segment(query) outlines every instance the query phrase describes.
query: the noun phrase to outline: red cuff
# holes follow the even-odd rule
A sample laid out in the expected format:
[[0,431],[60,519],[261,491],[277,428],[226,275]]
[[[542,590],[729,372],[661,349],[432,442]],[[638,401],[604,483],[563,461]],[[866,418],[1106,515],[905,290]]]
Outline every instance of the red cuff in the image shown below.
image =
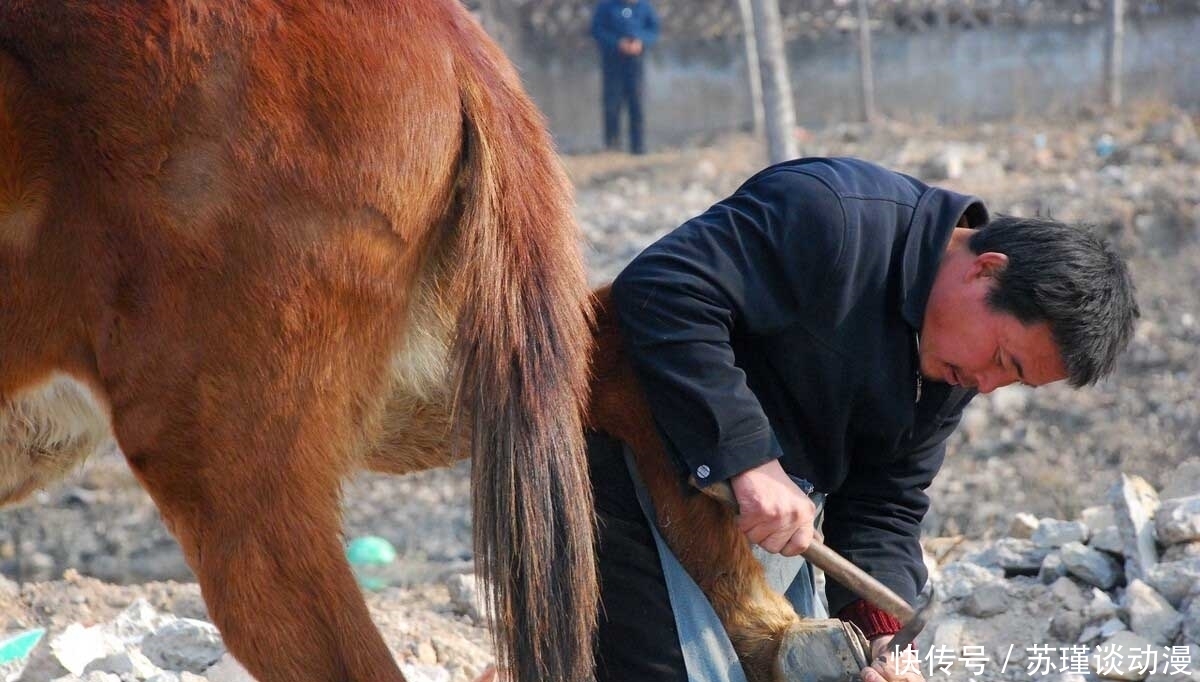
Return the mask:
[[858,600],[844,607],[837,615],[839,619],[851,622],[860,628],[868,641],[877,637],[894,634],[902,629],[902,623],[893,616],[863,600]]

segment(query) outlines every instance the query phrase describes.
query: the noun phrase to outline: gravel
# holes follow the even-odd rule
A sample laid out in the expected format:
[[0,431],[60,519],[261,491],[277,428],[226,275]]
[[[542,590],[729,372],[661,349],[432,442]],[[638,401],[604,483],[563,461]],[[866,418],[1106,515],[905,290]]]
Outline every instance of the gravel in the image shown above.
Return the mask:
[[[978,125],[953,129],[886,122],[873,129],[848,124],[820,131],[798,130],[805,155],[857,155],[915,175],[938,175],[937,184],[983,196],[995,213],[1048,214],[1063,220],[1087,222],[1114,241],[1131,260],[1143,313],[1130,349],[1111,378],[1081,392],[1057,385],[1032,391],[1014,388],[976,399],[951,443],[946,466],[929,491],[934,503],[924,525],[934,560],[943,564],[1005,536],[1018,512],[1040,519],[1078,519],[1085,508],[1100,504],[1123,473],[1142,477],[1166,499],[1200,494],[1200,401],[1195,400],[1200,374],[1200,146],[1190,114],[1159,108],[1126,117]],[[0,581],[0,638],[39,625],[58,633],[71,624],[108,620],[139,598],[178,618],[207,618],[194,581],[153,506],[115,452],[100,453],[63,484],[40,493],[21,509],[0,511],[0,574],[23,581],[20,589]],[[471,680],[491,658],[485,624],[448,591],[471,567],[467,465],[401,477],[363,474],[344,489],[346,536],[379,535],[394,544],[402,556],[388,573],[392,588],[368,595],[373,614],[400,661],[448,672],[452,681]],[[593,284],[608,282],[644,245],[728,194],[762,165],[762,145],[745,135],[702,140],[687,148],[638,157],[610,154],[569,157],[564,161],[577,189],[578,212]],[[999,607],[1000,592],[978,596],[972,608],[986,614]],[[1006,593],[1012,601],[1041,589],[1033,576]],[[939,630],[946,641],[960,636],[959,624],[947,620]],[[1055,632],[1072,632],[1080,625],[1060,618]],[[1015,633],[1022,628],[1019,609],[1012,611]],[[1114,142],[1111,154],[1106,145],[1096,146],[1105,134]]]

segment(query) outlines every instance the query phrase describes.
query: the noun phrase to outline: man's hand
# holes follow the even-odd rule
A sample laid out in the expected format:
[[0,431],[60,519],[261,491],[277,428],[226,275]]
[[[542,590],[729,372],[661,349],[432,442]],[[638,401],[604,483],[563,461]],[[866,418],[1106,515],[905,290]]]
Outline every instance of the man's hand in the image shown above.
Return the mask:
[[920,670],[920,663],[915,651],[911,647],[900,653],[900,658],[896,659],[896,652],[892,651],[890,647],[892,635],[885,635],[871,640],[870,644],[871,666],[862,670],[861,677],[864,682],[925,682]]
[[816,509],[814,503],[787,475],[776,459],[733,476],[730,480],[740,510],[737,520],[738,529],[746,535],[750,541],[767,551],[785,556],[797,556],[807,549],[813,538]]

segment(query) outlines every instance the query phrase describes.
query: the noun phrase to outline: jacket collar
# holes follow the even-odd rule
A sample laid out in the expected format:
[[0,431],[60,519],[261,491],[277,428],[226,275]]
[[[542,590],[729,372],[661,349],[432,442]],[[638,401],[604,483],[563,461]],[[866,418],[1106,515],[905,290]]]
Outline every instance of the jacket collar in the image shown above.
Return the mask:
[[906,240],[901,268],[902,286],[902,315],[912,328],[919,331],[922,326],[927,303],[940,261],[953,231],[960,218],[965,215],[970,228],[977,228],[989,222],[989,213],[981,199],[930,186],[921,196],[915,209]]

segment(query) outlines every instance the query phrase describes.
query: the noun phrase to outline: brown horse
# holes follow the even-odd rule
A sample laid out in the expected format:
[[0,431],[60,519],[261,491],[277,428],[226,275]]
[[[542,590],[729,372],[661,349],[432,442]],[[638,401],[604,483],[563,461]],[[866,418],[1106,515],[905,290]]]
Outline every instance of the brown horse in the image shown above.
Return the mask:
[[113,436],[180,543],[230,651],[261,681],[380,681],[404,679],[375,629],[343,555],[338,514],[340,481],[358,467],[401,473],[472,457],[476,562],[492,589],[499,662],[522,682],[587,680],[596,602],[591,508],[581,443],[581,416],[587,388],[587,292],[570,206],[569,189],[540,116],[521,89],[515,72],[457,0],[249,0],[207,3],[196,0],[9,0],[0,5],[0,502],[14,500],[49,482],[103,440]]
[[[612,435],[628,445],[655,507],[656,527],[684,567],[707,597],[729,636],[749,682],[784,682],[794,678],[792,667],[804,659],[801,635],[805,629],[820,627],[820,621],[802,619],[786,599],[771,588],[761,564],[755,558],[746,537],[737,529],[732,508],[713,497],[691,489],[669,456],[653,422],[650,411],[628,357],[623,352],[618,324],[611,306],[611,292],[606,286],[595,293],[596,323],[592,370],[593,374],[587,425]],[[798,645],[799,657],[790,649]]]

